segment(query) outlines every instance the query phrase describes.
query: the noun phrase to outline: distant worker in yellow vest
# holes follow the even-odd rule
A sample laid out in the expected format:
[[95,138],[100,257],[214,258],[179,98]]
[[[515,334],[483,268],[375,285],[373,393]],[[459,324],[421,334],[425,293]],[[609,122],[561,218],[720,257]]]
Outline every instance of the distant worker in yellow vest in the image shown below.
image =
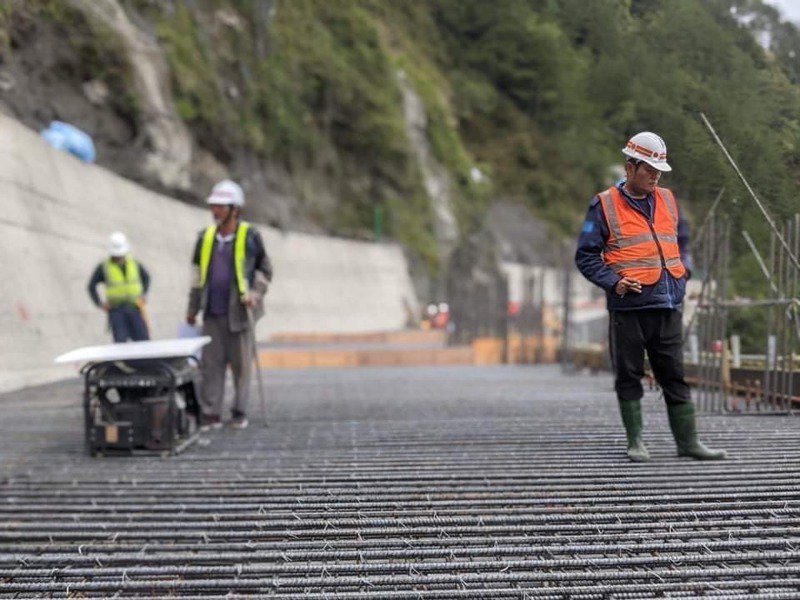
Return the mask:
[[201,363],[203,386],[201,397],[201,429],[221,428],[225,377],[229,365],[233,375],[235,394],[230,426],[240,429],[248,426],[247,412],[252,372],[252,350],[254,342],[254,324],[264,313],[263,300],[272,277],[272,267],[261,236],[257,228],[239,219],[245,200],[242,188],[233,181],[225,180],[216,184],[207,200],[215,223],[199,233],[192,260],[193,276],[187,312],[187,322],[193,326],[200,311],[203,316],[203,334],[211,336],[212,341],[203,348]]
[[[114,341],[119,342],[149,340],[148,328],[142,311],[150,283],[150,277],[146,269],[132,257],[129,241],[122,232],[113,232],[109,238],[109,258],[98,265],[92,275],[88,285],[88,292],[93,302],[107,313]],[[104,298],[102,301],[96,289],[99,284],[104,284]]]
[[669,421],[679,455],[701,460],[725,459],[727,452],[708,448],[698,440],[694,407],[684,375],[682,340],[682,303],[691,267],[688,227],[670,190],[657,185],[663,172],[670,172],[665,141],[653,132],[642,132],[633,136],[622,151],[627,158],[625,165],[626,179],[596,195],[592,201],[579,238],[575,259],[578,268],[587,279],[605,290],[610,318],[610,342],[615,372],[615,387],[622,419],[627,435],[627,457],[634,462],[648,461],[650,456],[642,437],[642,418],[640,401],[643,396],[644,358],[646,352],[654,375],[664,393]]

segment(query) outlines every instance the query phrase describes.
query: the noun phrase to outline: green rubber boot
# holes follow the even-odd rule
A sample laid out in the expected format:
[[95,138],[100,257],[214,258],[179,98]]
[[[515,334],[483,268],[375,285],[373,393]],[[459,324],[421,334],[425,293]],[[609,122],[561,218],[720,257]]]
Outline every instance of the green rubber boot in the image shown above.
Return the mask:
[[698,460],[722,460],[727,458],[727,452],[723,450],[716,450],[709,448],[699,441],[696,428],[695,407],[691,402],[673,405],[667,405],[669,421],[678,450],[678,456],[688,456]]
[[627,456],[633,462],[646,462],[650,460],[650,455],[642,439],[642,427],[641,404],[639,400],[631,401],[621,401],[620,399],[619,404],[622,420],[626,431],[627,443]]

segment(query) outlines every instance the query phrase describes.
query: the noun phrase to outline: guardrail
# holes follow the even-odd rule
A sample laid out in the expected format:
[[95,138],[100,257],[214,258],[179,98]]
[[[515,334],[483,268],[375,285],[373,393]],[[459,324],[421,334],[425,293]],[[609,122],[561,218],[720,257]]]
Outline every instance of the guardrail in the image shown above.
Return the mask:
[[[742,354],[740,358],[743,364],[739,366],[733,366],[728,352],[701,352],[700,357],[704,362],[692,362],[688,350],[685,354],[684,370],[687,382],[696,388],[695,397],[699,409],[708,412],[759,414],[793,414],[800,409],[800,355],[792,355],[790,363],[782,357],[776,357],[776,368],[766,371],[771,381],[765,382],[764,378],[766,359],[765,355],[753,354]],[[572,364],[577,369],[587,369],[594,373],[604,370],[611,371],[608,349],[601,344],[575,344],[572,351]],[[709,367],[709,365],[722,365],[720,373],[720,367]]]

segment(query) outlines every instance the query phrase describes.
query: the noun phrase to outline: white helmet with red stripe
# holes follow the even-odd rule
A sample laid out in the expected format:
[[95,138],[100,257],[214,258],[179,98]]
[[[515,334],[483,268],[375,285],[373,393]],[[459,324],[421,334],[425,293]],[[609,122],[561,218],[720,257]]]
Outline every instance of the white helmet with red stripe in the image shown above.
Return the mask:
[[207,204],[230,205],[241,207],[244,206],[244,194],[241,186],[234,182],[226,179],[217,183],[213,188],[211,193],[207,200]]
[[667,172],[672,170],[671,166],[667,163],[667,149],[664,140],[656,134],[651,132],[646,131],[635,134],[627,143],[626,147],[622,149],[623,154],[634,159],[643,161],[660,171]]

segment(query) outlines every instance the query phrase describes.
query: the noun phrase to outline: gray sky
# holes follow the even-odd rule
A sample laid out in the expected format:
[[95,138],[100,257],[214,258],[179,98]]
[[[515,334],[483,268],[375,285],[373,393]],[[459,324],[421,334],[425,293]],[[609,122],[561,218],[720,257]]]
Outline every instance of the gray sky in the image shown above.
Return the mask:
[[785,19],[793,21],[796,23],[800,24],[800,0],[765,0],[765,3],[777,7],[782,13]]

